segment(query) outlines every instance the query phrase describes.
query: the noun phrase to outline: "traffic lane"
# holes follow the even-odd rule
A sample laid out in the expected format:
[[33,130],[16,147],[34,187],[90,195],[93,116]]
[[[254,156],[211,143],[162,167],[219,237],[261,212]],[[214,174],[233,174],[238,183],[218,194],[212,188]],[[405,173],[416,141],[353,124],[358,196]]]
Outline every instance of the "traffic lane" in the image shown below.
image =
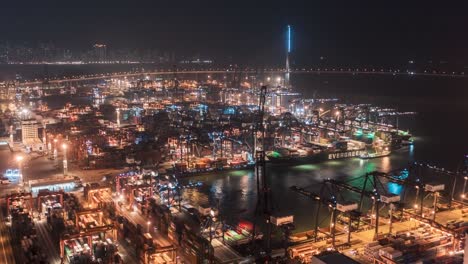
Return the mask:
[[58,250],[58,241],[54,242],[53,238],[50,236],[50,232],[47,226],[46,220],[42,220],[40,221],[36,221],[36,230],[38,231],[39,235],[39,240],[41,243],[43,252],[47,254],[48,263],[53,264],[59,264],[61,263],[60,256]]
[[[130,212],[124,209],[119,211],[122,213],[120,214],[135,224],[139,224],[146,232],[148,228],[148,222],[147,218],[145,218],[138,212]],[[153,234],[158,245],[164,247],[172,245],[172,244],[165,235],[162,234],[159,230],[155,230],[151,225],[149,230],[151,234]]]
[[26,180],[32,180],[49,178],[54,175],[60,175],[61,171],[60,166],[54,161],[49,160],[45,157],[38,157],[40,158],[33,159],[25,163],[23,167],[23,174]]
[[7,220],[4,216],[3,211],[3,200],[2,202],[2,206],[0,209],[0,248],[2,253],[0,259],[2,263],[11,264],[9,263],[14,264],[15,262],[14,254],[13,250],[11,246],[11,239],[9,229],[6,225]]
[[224,261],[228,261],[232,262],[241,260],[242,258],[241,256],[237,254],[234,250],[227,246],[217,239],[213,239],[211,243],[214,249],[214,254],[216,258]]

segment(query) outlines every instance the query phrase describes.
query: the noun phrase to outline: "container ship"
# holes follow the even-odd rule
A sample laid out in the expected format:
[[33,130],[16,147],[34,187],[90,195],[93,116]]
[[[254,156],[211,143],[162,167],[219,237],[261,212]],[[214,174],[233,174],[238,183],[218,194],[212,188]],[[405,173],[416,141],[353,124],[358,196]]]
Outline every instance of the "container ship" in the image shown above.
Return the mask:
[[351,158],[358,157],[362,155],[366,152],[365,145],[361,142],[349,140],[341,140],[329,145],[314,143],[305,144],[292,148],[279,148],[269,152],[267,154],[268,161],[273,164],[298,164],[317,163],[332,160]]

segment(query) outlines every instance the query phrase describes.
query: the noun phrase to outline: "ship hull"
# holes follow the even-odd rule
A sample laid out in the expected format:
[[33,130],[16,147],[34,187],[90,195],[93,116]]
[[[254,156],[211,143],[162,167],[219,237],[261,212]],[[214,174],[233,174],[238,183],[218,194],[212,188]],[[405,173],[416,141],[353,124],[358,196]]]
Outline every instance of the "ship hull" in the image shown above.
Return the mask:
[[305,164],[318,163],[327,161],[343,159],[352,158],[356,158],[363,154],[365,150],[349,150],[347,151],[326,151],[319,153],[314,154],[305,156],[283,157],[268,157],[268,162],[274,164]]

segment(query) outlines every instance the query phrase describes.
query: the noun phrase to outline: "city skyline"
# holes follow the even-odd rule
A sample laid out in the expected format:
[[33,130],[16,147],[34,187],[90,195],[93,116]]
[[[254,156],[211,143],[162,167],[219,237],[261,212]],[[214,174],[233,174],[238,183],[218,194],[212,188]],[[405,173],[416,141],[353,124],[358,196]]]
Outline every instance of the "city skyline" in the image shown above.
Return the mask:
[[277,54],[284,51],[284,27],[289,24],[294,27],[298,41],[292,43],[296,53],[294,64],[318,63],[324,59],[337,64],[393,64],[411,61],[446,61],[462,67],[466,66],[467,54],[463,47],[467,45],[467,39],[463,34],[463,26],[467,20],[463,17],[464,6],[437,5],[429,2],[422,6],[397,1],[390,4],[377,4],[367,0],[359,4],[335,2],[331,3],[319,2],[313,4],[303,1],[294,1],[287,4],[277,1],[248,4],[242,1],[225,5],[202,3],[187,3],[184,9],[172,4],[161,4],[147,3],[143,6],[116,3],[112,5],[96,4],[92,9],[83,7],[35,6],[24,8],[7,7],[8,12],[1,19],[0,40],[35,42],[42,40],[51,40],[56,46],[71,50],[84,50],[95,43],[103,43],[114,49],[154,49],[176,53],[183,57],[200,54],[218,61],[228,61],[247,64],[251,63],[278,64]]

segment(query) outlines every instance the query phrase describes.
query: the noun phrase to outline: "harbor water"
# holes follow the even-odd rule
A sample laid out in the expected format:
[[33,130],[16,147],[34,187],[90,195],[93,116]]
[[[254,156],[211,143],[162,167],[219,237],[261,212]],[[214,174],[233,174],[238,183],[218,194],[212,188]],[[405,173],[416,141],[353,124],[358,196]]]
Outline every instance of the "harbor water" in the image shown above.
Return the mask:
[[[292,82],[297,90],[307,98],[335,97],[346,103],[365,103],[396,108],[400,111],[415,111],[418,115],[399,118],[399,125],[401,129],[410,131],[415,137],[414,145],[405,151],[395,152],[391,156],[376,159],[362,160],[358,158],[330,161],[318,164],[308,164],[296,166],[285,166],[269,165],[267,171],[273,196],[273,205],[275,213],[281,215],[294,215],[296,232],[313,229],[315,221],[315,207],[311,200],[289,190],[289,187],[295,185],[318,193],[322,179],[329,178],[343,180],[349,180],[371,171],[389,171],[404,167],[415,161],[429,163],[452,170],[457,170],[468,151],[468,79],[411,76],[327,75],[301,75],[292,77]],[[253,219],[256,202],[256,184],[253,171],[232,171],[230,172],[218,172],[188,179],[204,181],[205,185],[200,191],[208,195],[212,204],[219,204],[221,214],[227,222],[235,224],[239,219]],[[402,193],[404,187],[396,184],[387,183],[388,191],[397,194]],[[434,180],[447,184],[447,189],[452,180],[442,175]],[[358,197],[348,194],[350,201],[357,201]],[[329,222],[325,219],[320,224],[325,227]]]

